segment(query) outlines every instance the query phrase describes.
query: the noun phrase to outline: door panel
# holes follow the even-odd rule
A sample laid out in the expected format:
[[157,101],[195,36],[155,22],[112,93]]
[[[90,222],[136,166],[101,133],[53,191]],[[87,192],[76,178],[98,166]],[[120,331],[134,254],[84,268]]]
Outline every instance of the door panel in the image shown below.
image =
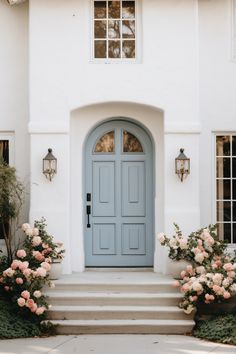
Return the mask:
[[115,162],[101,162],[95,161],[97,162],[93,162],[93,216],[114,216],[115,214]]
[[145,224],[124,224],[122,230],[122,254],[129,255],[145,255],[146,253],[146,239]]
[[[91,206],[92,215],[84,215],[85,243],[85,258],[86,266],[104,267],[153,266],[154,241],[153,228],[153,210],[154,206],[153,187],[153,161],[152,144],[149,136],[143,129],[132,123],[124,120],[114,120],[98,126],[90,135],[86,143],[85,172],[85,189],[84,194],[85,206],[84,210],[87,210],[86,205]],[[86,194],[91,194],[91,199],[86,200]]]
[[145,193],[146,188],[145,185],[145,177],[144,175],[145,171],[144,162],[132,161],[126,161],[122,163],[122,216],[145,216]]
[[108,255],[106,254],[112,255],[116,253],[115,224],[94,224],[93,227],[93,255]]

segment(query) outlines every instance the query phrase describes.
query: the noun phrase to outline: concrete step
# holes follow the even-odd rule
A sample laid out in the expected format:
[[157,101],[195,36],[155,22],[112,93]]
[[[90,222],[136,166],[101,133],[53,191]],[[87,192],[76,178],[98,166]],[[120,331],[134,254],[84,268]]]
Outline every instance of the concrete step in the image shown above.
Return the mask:
[[[136,283],[120,282],[118,281],[113,283],[109,282],[109,283],[95,282],[85,283],[71,282],[55,281],[56,290],[60,291],[83,292],[132,292],[159,293],[176,292],[176,288],[173,287],[173,280],[164,280],[166,281],[154,282],[134,282]],[[53,289],[47,289],[48,293],[56,291]]]
[[80,292],[52,291],[45,294],[49,296],[49,303],[53,305],[62,305],[67,306],[74,305],[93,306],[103,306],[107,305],[124,306],[172,306],[176,305],[177,306],[182,296],[180,293],[161,293],[157,294],[149,293],[132,293],[106,292],[102,293],[98,292]]
[[194,325],[194,321],[190,320],[145,320],[142,319],[138,320],[57,320],[51,321],[53,324],[58,325],[57,330],[57,334],[119,334],[123,333],[128,334],[183,334],[190,333]]
[[186,315],[183,310],[175,306],[53,306],[51,310],[48,313],[47,318],[53,320],[102,320],[123,319],[127,320],[148,319],[158,319],[187,320],[192,319],[192,316]]

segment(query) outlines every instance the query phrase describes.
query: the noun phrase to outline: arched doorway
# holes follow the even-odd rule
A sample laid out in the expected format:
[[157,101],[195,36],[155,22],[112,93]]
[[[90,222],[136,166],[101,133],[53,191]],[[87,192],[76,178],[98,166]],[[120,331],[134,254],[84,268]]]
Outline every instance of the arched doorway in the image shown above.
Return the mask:
[[154,203],[153,180],[153,149],[151,139],[145,130],[139,126],[123,119],[116,119],[102,124],[95,129],[88,138],[85,151],[85,193],[84,197],[85,211],[84,227],[85,233],[85,265],[96,267],[140,267],[153,265],[153,246],[154,242],[153,231],[153,207]]

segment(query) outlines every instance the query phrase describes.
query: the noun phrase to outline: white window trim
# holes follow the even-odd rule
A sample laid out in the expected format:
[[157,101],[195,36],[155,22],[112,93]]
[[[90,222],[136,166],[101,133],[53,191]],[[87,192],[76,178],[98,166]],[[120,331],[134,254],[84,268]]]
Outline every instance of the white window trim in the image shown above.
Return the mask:
[[90,63],[93,64],[140,64],[141,62],[141,58],[142,28],[141,23],[142,15],[141,0],[135,0],[136,13],[135,16],[135,29],[136,33],[135,44],[135,59],[120,58],[116,59],[102,58],[94,58],[94,0],[90,0],[90,14],[89,18],[90,24],[90,32],[89,36],[90,46]]
[[[217,223],[217,219],[216,215],[217,211],[216,204],[217,195],[216,190],[216,178],[217,180],[216,171],[216,159],[217,161],[216,152],[216,136],[232,135],[230,136],[235,135],[236,137],[236,132],[234,131],[214,131],[216,132],[212,132],[212,150],[213,154],[212,165],[212,181],[213,179],[212,188],[212,223],[215,224]],[[230,252],[235,249],[236,249],[236,243],[231,243],[227,245],[228,252],[229,251]]]
[[[10,166],[14,166],[15,164],[15,142],[14,133],[12,132],[0,132],[0,140],[8,140],[9,142],[9,164]],[[0,239],[0,247],[4,252],[5,246],[5,241],[2,239]]]

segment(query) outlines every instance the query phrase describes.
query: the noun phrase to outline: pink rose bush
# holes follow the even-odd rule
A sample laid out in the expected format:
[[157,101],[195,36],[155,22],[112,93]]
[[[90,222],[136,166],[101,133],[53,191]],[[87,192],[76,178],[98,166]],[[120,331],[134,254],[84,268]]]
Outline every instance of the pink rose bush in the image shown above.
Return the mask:
[[[224,301],[229,299],[236,294],[236,260],[234,256],[230,261],[227,255],[223,254],[220,256],[215,256],[208,264],[203,267],[193,266],[191,270],[186,269],[181,272],[181,280],[177,281],[173,284],[176,288],[178,285],[183,295],[183,299],[180,303],[180,307],[183,308],[186,313],[189,313],[196,308],[199,303],[203,303],[207,304]],[[216,265],[216,261],[218,263],[218,267],[212,267]]]
[[217,230],[215,225],[209,225],[208,228],[198,230],[189,235],[186,239],[183,237],[178,225],[174,224],[176,229],[175,234],[172,238],[166,237],[163,233],[158,235],[159,242],[164,246],[169,247],[169,258],[176,260],[183,259],[191,263],[184,269],[180,272],[180,280],[176,280],[172,286],[179,287],[183,297],[179,305],[186,313],[190,313],[201,303],[208,304],[216,302],[221,302],[229,299],[236,294],[236,254],[229,256],[225,250],[227,246],[223,241],[218,240],[217,235]]
[[45,218],[40,221],[36,221],[33,228],[28,224],[26,223],[21,226],[25,234],[25,239],[22,247],[16,252],[15,257],[9,267],[0,272],[0,291],[13,302],[22,313],[29,314],[29,313],[35,316],[42,316],[49,307],[46,296],[42,292],[43,287],[47,284],[52,287],[55,285],[49,281],[49,274],[51,267],[52,260],[56,258],[62,259],[64,251],[61,243],[58,247],[58,243],[54,242],[52,237],[47,233],[46,229]]

